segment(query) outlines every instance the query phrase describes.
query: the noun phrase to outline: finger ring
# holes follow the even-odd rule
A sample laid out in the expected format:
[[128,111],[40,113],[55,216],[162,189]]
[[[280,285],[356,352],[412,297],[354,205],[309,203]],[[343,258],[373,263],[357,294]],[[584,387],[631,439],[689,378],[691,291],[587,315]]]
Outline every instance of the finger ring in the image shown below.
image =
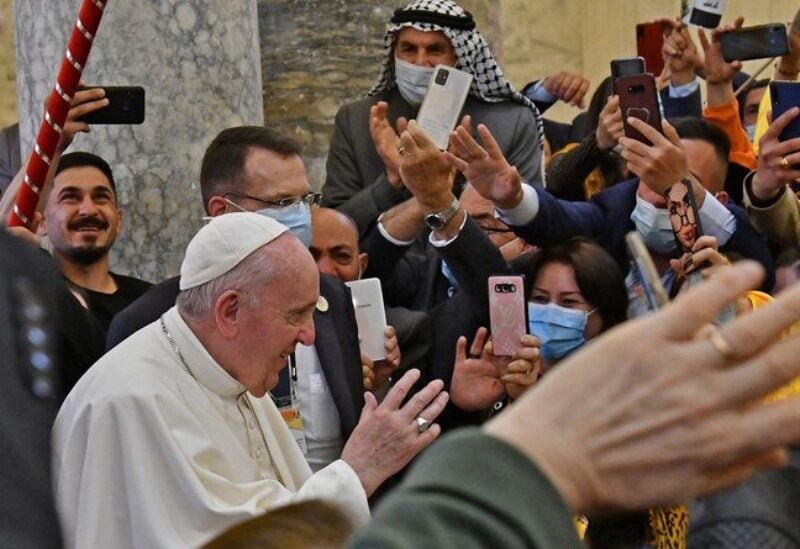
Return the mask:
[[783,169],[788,170],[789,170],[791,166],[790,165],[788,161],[786,156],[783,156],[781,159],[780,164]]
[[419,433],[423,433],[429,429],[430,425],[431,425],[429,421],[420,416],[419,415],[416,419],[417,428]]
[[480,356],[479,354],[469,353],[468,356],[469,359],[476,359],[480,358]]
[[710,341],[715,349],[721,354],[724,359],[731,360],[735,358],[735,352],[731,346],[718,330],[711,331]]
[[405,153],[405,148],[403,147],[398,147],[398,152],[401,156],[402,155]]

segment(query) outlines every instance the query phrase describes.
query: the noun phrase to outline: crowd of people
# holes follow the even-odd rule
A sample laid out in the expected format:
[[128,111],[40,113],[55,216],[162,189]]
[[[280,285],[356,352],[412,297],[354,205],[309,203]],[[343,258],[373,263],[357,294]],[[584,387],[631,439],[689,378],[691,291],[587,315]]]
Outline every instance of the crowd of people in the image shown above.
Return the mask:
[[[111,271],[109,253],[124,223],[113,172],[107,161],[90,152],[68,152],[75,135],[89,128],[77,118],[109,104],[100,88],[76,92],[38,211],[29,226],[1,230],[0,295],[3,402],[4,473],[0,539],[14,547],[328,547],[462,546],[639,548],[800,547],[800,398],[798,249],[800,245],[800,138],[781,140],[782,131],[800,114],[800,105],[772,120],[767,80],[747,79],[740,62],[723,59],[720,37],[743,26],[743,18],[708,32],[699,28],[697,44],[683,21],[662,19],[664,73],[657,76],[663,121],[659,129],[623,112],[609,77],[589,96],[589,80],[563,71],[514,90],[468,12],[451,0],[415,0],[395,12],[386,30],[384,59],[374,89],[336,114],[322,192],[309,186],[300,145],[278,128],[238,125],[211,136],[199,169],[200,196],[208,221],[189,242],[178,277],[152,283]],[[441,151],[414,119],[439,63],[471,73],[472,85],[447,150]],[[491,334],[490,276],[523,274],[526,332],[508,354],[498,354]],[[349,284],[369,277],[380,280],[386,320],[381,358],[365,353]],[[639,235],[671,302],[656,312],[625,243],[630,232]],[[772,79],[795,81],[800,73],[800,35],[790,28],[790,52],[777,60]],[[543,115],[558,100],[586,109],[570,124],[552,122]],[[24,165],[0,197],[0,214],[7,217],[24,177]],[[53,255],[39,249],[46,238]]]

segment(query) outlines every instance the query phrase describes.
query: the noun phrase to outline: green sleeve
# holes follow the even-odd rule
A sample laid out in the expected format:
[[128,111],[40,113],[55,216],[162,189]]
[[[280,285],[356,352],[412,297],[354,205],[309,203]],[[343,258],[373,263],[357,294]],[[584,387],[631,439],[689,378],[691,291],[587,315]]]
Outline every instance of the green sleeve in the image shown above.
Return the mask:
[[351,540],[350,547],[438,547],[500,547],[581,548],[570,511],[550,482],[527,457],[511,446],[476,429],[464,429],[445,437],[422,455],[398,488],[388,496],[378,508],[371,523]]

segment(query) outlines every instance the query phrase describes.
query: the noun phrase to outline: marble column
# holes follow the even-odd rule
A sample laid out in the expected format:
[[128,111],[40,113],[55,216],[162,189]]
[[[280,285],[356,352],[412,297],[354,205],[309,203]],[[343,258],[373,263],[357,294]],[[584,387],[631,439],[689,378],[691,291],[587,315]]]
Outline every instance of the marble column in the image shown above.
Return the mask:
[[[83,77],[87,85],[140,85],[146,89],[146,121],[139,126],[94,126],[89,135],[79,135],[71,150],[91,151],[108,160],[114,172],[125,226],[112,251],[112,269],[153,281],[160,281],[175,272],[188,242],[200,226],[203,213],[199,185],[200,162],[205,148],[216,133],[227,127],[244,124],[263,125],[257,10],[256,0],[109,0]],[[43,99],[50,91],[81,1],[77,0],[15,0],[17,63],[17,84],[23,150],[28,151],[41,117]]]

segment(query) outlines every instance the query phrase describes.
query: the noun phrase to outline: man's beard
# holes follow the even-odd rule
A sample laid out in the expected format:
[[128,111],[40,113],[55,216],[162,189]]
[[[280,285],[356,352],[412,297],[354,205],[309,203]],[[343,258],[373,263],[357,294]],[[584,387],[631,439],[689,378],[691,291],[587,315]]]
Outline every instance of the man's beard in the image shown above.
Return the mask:
[[92,244],[87,245],[70,247],[62,251],[61,253],[77,264],[88,266],[95,264],[103,258],[108,252],[111,246],[110,242],[107,246],[96,246]]

